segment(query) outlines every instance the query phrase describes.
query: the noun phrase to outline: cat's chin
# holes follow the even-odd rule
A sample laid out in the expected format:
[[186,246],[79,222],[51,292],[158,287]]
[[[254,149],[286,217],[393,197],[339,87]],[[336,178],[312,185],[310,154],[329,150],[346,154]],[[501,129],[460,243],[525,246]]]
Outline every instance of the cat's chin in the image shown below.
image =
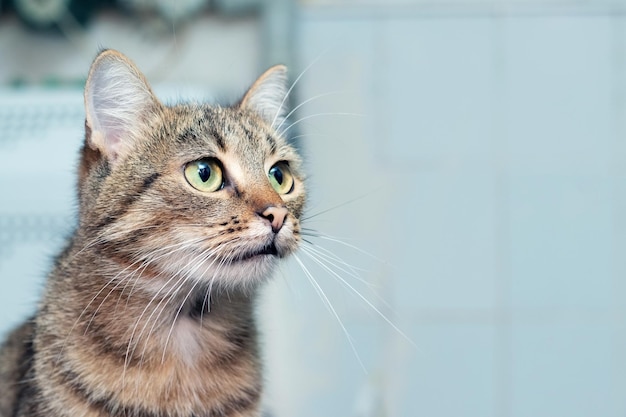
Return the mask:
[[[244,253],[227,262],[223,261],[205,261],[194,265],[195,272],[187,276],[186,282],[199,288],[210,287],[215,289],[238,290],[251,289],[268,280],[278,263],[281,256],[275,248],[268,247],[258,250]],[[178,284],[180,280],[172,277],[180,276],[180,271],[189,270],[189,263],[182,259],[178,262],[171,262],[161,266],[163,277],[166,281],[166,286]],[[163,291],[162,284],[154,283]]]
[[269,244],[260,248],[244,252],[237,256],[234,260],[236,262],[245,262],[259,260],[263,259],[263,257],[272,256],[277,257],[279,254],[276,244],[273,242]]
[[224,271],[224,273],[216,278],[220,285],[226,286],[231,288],[256,286],[268,280],[278,263],[279,259],[277,255],[269,254],[257,254],[232,262]]
[[[260,228],[257,233],[245,239],[234,239],[219,246],[210,248],[201,247],[182,253],[171,253],[166,256],[154,258],[154,266],[161,278],[149,283],[150,287],[161,283],[162,291],[177,291],[175,287],[192,285],[190,292],[206,287],[218,289],[237,290],[251,289],[268,280],[280,259],[287,257],[297,249],[298,242],[291,230],[285,228],[277,235],[267,233],[266,228]],[[183,236],[180,240],[197,240],[197,236]]]

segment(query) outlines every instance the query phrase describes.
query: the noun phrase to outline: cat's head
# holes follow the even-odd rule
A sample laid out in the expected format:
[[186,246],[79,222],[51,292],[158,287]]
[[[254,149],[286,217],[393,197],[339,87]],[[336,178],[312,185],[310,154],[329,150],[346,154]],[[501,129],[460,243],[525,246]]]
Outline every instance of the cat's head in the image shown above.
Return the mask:
[[282,115],[287,91],[286,67],[272,67],[258,79],[236,105],[225,107],[196,104],[163,105],[155,96],[145,78],[132,62],[118,52],[107,50],[98,55],[91,67],[85,88],[86,134],[79,175],[80,221],[84,240],[98,247],[99,253],[122,266],[139,278],[140,285],[153,277],[214,285],[218,287],[251,287],[269,274],[276,261],[292,253],[300,242],[300,219],[305,201],[305,191],[300,159],[295,150],[275,129]]

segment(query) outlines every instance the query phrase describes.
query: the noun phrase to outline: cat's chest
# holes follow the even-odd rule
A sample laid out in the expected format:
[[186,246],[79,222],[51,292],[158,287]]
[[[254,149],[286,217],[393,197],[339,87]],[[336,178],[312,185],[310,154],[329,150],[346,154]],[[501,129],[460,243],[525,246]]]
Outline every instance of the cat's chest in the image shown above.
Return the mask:
[[81,373],[74,375],[88,387],[97,387],[112,403],[119,404],[130,410],[140,410],[159,409],[165,415],[214,415],[204,414],[198,410],[219,410],[232,401],[233,393],[242,398],[246,408],[254,409],[260,393],[260,371],[252,347],[254,340],[247,329],[226,326],[223,322],[211,322],[211,317],[203,317],[202,321],[192,316],[180,316],[173,325],[153,330],[152,334],[144,339],[147,343],[128,348],[129,356],[125,361],[112,355],[99,355],[92,350],[94,344],[73,345],[67,352],[67,357],[74,365],[80,365]]
[[[169,344],[171,355],[172,355],[187,366],[193,366],[202,356],[207,354],[208,347],[207,339],[210,337],[209,330],[202,326],[201,321],[189,317],[185,317],[177,320],[169,332],[164,335],[164,350]],[[214,340],[212,344],[219,343],[219,340]],[[219,335],[213,338],[218,339]]]

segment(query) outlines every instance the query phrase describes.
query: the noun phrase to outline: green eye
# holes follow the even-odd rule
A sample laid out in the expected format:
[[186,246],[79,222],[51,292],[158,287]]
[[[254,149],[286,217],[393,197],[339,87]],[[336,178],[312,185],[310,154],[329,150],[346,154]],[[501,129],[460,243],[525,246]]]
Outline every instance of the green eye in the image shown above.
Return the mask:
[[223,175],[221,167],[217,160],[211,158],[207,158],[192,162],[187,164],[184,171],[185,177],[189,184],[196,189],[203,192],[213,192],[222,188],[223,184]]
[[271,184],[275,191],[280,194],[286,194],[290,193],[293,189],[294,185],[294,179],[292,174],[287,163],[285,162],[278,162],[269,169],[268,176]]

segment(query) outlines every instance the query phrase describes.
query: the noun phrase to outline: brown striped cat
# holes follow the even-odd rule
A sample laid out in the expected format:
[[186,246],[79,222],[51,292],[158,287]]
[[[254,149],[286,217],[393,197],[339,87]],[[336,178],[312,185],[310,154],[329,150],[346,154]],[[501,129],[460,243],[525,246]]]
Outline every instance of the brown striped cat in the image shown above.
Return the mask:
[[110,49],[98,55],[91,67],[85,88],[86,132],[78,171],[79,225],[51,271],[36,316],[11,333],[0,350],[0,417],[120,417],[232,417],[259,416],[262,382],[253,311],[256,289],[271,273],[278,260],[292,253],[301,242],[299,221],[305,202],[305,188],[299,155],[275,129],[281,119],[287,91],[285,66],[275,66],[262,75],[235,106],[227,107],[194,104],[164,105],[156,98],[141,72],[123,55]]

